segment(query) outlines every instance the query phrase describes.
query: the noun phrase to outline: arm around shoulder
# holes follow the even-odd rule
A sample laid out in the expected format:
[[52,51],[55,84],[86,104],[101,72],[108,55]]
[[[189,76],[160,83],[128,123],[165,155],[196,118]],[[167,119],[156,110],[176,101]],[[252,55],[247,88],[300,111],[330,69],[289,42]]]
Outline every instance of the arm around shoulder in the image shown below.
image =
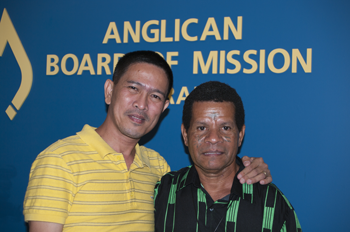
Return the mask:
[[245,167],[238,175],[237,177],[240,181],[241,184],[245,183],[249,184],[253,184],[259,182],[259,183],[264,185],[268,184],[272,182],[272,177],[268,168],[268,165],[264,162],[263,158],[257,158],[244,156],[243,158],[242,156],[242,161]]

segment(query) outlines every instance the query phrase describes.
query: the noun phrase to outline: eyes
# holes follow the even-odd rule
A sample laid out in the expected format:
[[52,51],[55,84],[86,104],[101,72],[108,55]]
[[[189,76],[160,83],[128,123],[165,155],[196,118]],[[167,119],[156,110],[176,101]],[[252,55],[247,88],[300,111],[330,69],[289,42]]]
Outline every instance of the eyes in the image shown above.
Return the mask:
[[138,90],[138,88],[134,86],[128,86],[129,89],[136,91]]
[[[150,96],[152,100],[157,101],[162,101],[162,96],[160,94],[156,93],[151,93]],[[138,87],[131,85],[126,87],[130,90],[130,92],[134,93],[138,93],[140,91]]]
[[151,98],[152,97],[158,100],[162,100],[161,97],[155,94],[151,94]]
[[[233,128],[230,126],[225,125],[220,128],[224,131],[229,131]],[[197,129],[199,131],[203,131],[207,130],[207,127],[205,126],[198,126]]]

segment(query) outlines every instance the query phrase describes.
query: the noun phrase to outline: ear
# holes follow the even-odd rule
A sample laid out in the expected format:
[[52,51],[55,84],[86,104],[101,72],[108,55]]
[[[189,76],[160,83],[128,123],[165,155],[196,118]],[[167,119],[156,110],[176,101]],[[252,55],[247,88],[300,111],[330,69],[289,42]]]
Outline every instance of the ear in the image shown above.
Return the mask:
[[188,136],[185,128],[183,124],[181,126],[181,131],[184,142],[187,147],[188,145]]
[[107,79],[104,85],[105,102],[108,106],[111,102],[112,97],[112,93],[114,86],[114,82],[112,80],[108,79]]
[[170,100],[166,100],[164,104],[164,106],[162,111],[163,113],[166,108],[167,110],[167,106],[168,107],[170,102],[168,101]]
[[242,129],[239,133],[239,148],[242,144],[242,143],[245,133],[245,124],[244,126],[243,124]]

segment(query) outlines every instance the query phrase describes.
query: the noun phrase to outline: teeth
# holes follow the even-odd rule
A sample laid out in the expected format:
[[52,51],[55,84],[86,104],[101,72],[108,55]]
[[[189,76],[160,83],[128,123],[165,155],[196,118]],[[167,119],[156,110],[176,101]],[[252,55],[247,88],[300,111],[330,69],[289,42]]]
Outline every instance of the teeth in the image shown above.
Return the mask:
[[134,118],[140,120],[141,120],[143,119],[135,116],[131,116]]
[[221,153],[219,152],[209,152],[205,153],[206,155],[219,154]]

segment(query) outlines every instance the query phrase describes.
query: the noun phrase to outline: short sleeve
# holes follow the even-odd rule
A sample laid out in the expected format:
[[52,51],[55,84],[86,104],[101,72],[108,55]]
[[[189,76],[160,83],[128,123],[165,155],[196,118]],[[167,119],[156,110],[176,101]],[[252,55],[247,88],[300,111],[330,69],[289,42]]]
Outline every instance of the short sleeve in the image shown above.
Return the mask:
[[29,181],[24,201],[24,211],[25,221],[43,221],[64,224],[73,201],[76,187],[75,185],[73,176],[71,171],[60,155],[43,151],[36,159],[32,165]]

